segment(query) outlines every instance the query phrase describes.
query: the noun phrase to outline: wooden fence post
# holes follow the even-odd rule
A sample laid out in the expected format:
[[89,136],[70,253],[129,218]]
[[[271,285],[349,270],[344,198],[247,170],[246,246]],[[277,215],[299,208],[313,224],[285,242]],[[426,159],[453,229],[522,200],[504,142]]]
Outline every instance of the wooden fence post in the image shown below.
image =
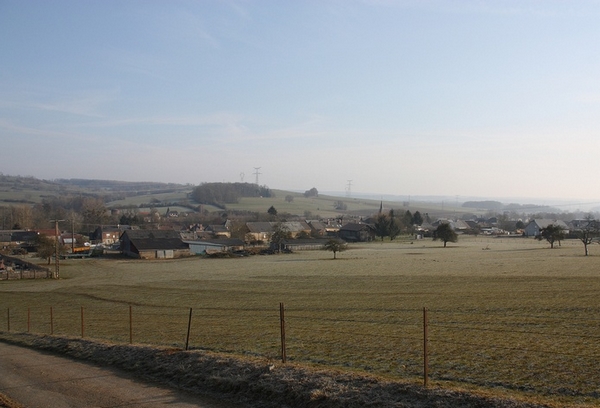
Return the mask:
[[284,302],[280,302],[280,322],[281,344],[281,353],[282,363],[286,364],[286,346],[285,327],[284,306]]
[[191,329],[192,313],[192,308],[190,308],[189,313],[188,325],[187,332],[185,347],[186,352],[188,349],[190,333]]
[[424,306],[423,311],[423,360],[424,368],[423,372],[424,380],[424,387],[428,387],[428,364],[429,366],[428,357],[428,310]]
[[132,317],[132,307],[133,306],[129,305],[129,341],[131,345],[133,342],[133,336]]

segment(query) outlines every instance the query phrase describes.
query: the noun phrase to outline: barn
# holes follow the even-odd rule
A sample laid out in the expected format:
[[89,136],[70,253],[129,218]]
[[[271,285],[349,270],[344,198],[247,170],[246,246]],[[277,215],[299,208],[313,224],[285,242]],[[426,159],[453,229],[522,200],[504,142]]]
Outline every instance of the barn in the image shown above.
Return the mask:
[[134,258],[147,259],[161,259],[176,258],[190,255],[189,246],[183,242],[178,232],[173,230],[126,230],[121,236],[120,241],[121,249],[124,254]]
[[189,246],[191,254],[208,254],[218,252],[225,252],[243,250],[244,248],[244,242],[240,239],[230,238],[228,239],[200,240],[190,241],[183,241]]

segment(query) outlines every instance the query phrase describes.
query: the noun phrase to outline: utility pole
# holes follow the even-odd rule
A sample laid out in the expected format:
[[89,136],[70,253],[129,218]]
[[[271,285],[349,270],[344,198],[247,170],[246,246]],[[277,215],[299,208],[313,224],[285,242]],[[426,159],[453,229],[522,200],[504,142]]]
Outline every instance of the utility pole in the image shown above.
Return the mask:
[[75,250],[74,252],[74,230],[75,232],[74,225],[74,219],[72,219],[72,228],[71,245],[72,253],[74,254]]
[[347,197],[351,197],[351,193],[352,181],[354,180],[348,180],[346,191],[346,195]]
[[259,174],[263,174],[258,172],[260,171],[261,167],[254,167],[255,171],[255,173],[254,173],[256,177],[255,182],[258,187],[259,184]]
[[50,222],[54,222],[55,224],[55,268],[54,279],[59,279],[59,230],[58,223],[65,220],[60,220],[56,219],[54,220],[50,220]]

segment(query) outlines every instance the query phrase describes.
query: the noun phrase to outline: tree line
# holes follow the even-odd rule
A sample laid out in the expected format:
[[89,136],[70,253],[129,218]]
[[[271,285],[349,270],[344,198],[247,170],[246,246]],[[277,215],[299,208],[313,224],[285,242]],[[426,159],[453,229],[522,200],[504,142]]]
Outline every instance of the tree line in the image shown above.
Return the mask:
[[382,212],[377,215],[374,222],[375,234],[383,240],[386,236],[393,240],[403,233],[411,233],[414,231],[414,227],[422,225],[425,221],[430,222],[428,215],[424,218],[418,210],[413,214],[408,210],[400,216],[397,216],[395,210],[391,209],[387,214]]
[[213,205],[223,209],[226,204],[231,204],[238,203],[241,197],[275,197],[274,193],[268,187],[250,183],[203,183],[192,190],[191,197],[197,202],[203,204]]

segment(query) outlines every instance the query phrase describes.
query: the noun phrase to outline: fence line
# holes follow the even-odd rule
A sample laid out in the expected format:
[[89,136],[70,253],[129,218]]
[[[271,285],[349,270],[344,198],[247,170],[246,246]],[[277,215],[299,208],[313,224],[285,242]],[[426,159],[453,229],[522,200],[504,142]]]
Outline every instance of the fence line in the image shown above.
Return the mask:
[[[303,361],[362,369],[375,372],[379,370],[397,376],[422,376],[425,387],[432,380],[450,379],[484,385],[494,382],[490,375],[504,376],[497,382],[518,388],[528,369],[541,377],[540,390],[567,389],[570,394],[597,392],[597,386],[587,379],[574,379],[570,386],[553,367],[560,367],[565,372],[593,369],[600,364],[600,350],[598,330],[594,328],[594,333],[582,333],[578,325],[574,333],[568,331],[573,319],[558,320],[560,327],[547,322],[534,330],[521,330],[520,322],[498,322],[499,316],[481,313],[460,314],[467,321],[445,320],[451,314],[425,308],[420,312],[415,309],[402,309],[401,314],[386,322],[380,317],[371,320],[366,317],[336,316],[339,309],[318,309],[318,316],[309,316],[310,309],[287,309],[280,302],[278,315],[276,309],[260,308],[250,309],[201,307],[193,308],[114,304],[103,307],[80,306],[78,313],[71,307],[7,307],[6,312],[6,331],[42,333],[87,337],[122,342],[178,346],[186,349],[202,349],[249,354],[273,359]],[[509,375],[523,367],[519,375]],[[492,371],[487,364],[498,364]],[[489,324],[502,325],[489,328]]]

